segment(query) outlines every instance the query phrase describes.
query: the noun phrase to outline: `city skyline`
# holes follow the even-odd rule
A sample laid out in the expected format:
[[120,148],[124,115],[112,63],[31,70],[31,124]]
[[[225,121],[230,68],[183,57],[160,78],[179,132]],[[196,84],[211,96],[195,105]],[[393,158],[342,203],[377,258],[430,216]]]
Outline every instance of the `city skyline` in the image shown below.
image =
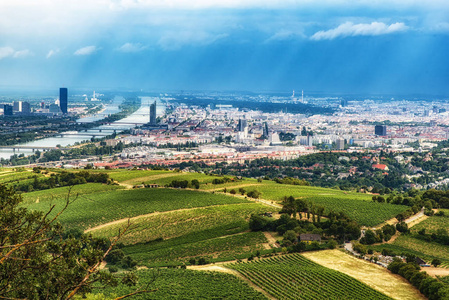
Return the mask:
[[390,93],[449,94],[447,83],[449,76],[448,64],[449,4],[443,1],[429,1],[423,4],[409,1],[360,1],[356,4],[349,1],[322,1],[319,5],[309,1],[246,1],[242,4],[235,1],[182,1],[160,2],[156,5],[153,1],[43,1],[37,5],[25,0],[0,4],[1,12],[0,66],[4,71],[0,77],[3,86],[38,87],[67,86],[146,90],[156,89],[179,90],[239,90],[262,91],[298,90],[343,93]]

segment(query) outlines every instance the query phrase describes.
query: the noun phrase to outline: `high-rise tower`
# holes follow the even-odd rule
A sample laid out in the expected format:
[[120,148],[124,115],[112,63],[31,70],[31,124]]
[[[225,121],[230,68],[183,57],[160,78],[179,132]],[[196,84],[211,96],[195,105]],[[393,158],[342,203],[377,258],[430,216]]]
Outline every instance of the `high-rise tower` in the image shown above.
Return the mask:
[[150,125],[156,125],[156,101],[154,101],[154,103],[150,105]]
[[247,128],[247,120],[245,119],[239,119],[238,126],[238,131],[242,132],[246,130],[244,129]]
[[63,114],[67,114],[68,95],[68,89],[66,88],[60,88],[60,92],[59,101],[60,108]]

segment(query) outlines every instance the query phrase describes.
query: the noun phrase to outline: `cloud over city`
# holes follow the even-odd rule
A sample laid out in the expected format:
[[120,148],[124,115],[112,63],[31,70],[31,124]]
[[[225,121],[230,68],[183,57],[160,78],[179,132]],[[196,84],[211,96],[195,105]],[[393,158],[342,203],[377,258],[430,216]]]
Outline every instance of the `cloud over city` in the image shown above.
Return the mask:
[[148,48],[140,43],[129,43],[129,42],[124,44],[116,50],[126,53],[134,53],[142,51]]
[[337,27],[326,31],[319,31],[310,37],[313,40],[330,40],[341,37],[356,36],[374,36],[394,33],[398,32],[405,31],[410,27],[401,22],[394,23],[390,25],[380,22],[365,23],[355,24],[351,22],[345,22]]
[[14,48],[10,47],[0,47],[0,60],[8,57],[17,58],[21,58],[29,56],[32,56],[33,54],[29,49],[19,50],[14,50]]
[[88,46],[81,48],[75,51],[74,54],[75,55],[77,56],[90,55],[96,52],[99,49],[95,46]]

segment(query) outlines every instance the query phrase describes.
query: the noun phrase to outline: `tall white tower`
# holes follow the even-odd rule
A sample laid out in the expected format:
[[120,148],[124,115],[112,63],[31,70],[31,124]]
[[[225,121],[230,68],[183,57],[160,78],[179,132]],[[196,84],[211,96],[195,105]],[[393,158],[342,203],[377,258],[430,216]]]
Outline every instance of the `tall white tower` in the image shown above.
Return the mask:
[[304,103],[304,97],[303,99],[304,94],[302,89],[302,95],[301,102]]

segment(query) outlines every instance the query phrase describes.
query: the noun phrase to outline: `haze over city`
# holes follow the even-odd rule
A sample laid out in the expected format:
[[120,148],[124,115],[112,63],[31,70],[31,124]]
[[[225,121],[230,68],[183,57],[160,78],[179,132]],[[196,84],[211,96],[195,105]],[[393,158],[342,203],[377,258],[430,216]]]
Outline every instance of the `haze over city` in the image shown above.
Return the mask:
[[0,2],[0,83],[3,88],[46,88],[59,86],[146,90],[216,90],[289,91],[293,89],[334,93],[386,93],[447,95],[449,75],[449,42],[449,3],[445,1],[321,1],[244,1],[110,1],[36,1],[19,0]]

